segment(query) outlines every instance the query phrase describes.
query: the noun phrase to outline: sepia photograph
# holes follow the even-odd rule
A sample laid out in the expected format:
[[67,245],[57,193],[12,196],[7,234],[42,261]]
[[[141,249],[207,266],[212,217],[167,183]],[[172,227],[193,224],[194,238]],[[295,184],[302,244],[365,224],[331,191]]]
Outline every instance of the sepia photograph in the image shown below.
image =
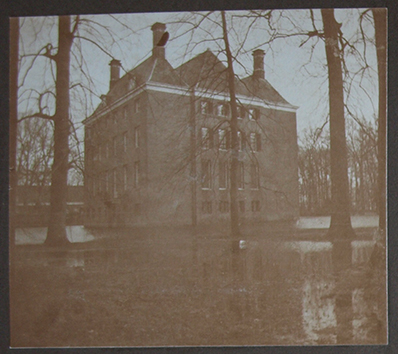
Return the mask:
[[10,347],[15,348],[114,347],[182,347],[370,345],[388,345],[387,270],[387,8],[268,9],[10,17],[9,84],[9,263]]

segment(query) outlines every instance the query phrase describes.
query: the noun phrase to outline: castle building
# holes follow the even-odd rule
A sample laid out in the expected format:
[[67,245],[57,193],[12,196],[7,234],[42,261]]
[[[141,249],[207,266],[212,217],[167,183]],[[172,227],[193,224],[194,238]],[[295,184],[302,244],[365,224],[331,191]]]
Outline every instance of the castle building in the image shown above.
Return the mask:
[[[209,49],[174,69],[165,58],[165,44],[157,45],[164,37],[166,26],[156,22],[152,27],[153,35],[153,48],[151,56],[120,78],[120,62],[114,59],[110,63],[110,89],[92,115],[85,120],[85,226],[140,226],[160,224],[182,225],[196,223],[214,223],[229,220],[230,199],[229,195],[231,150],[230,133],[230,100],[226,67]],[[263,50],[255,50],[253,54],[253,74],[245,78],[235,80],[238,111],[238,203],[241,222],[262,222],[272,220],[292,220],[299,215],[296,115],[296,107],[288,103],[265,79]]]

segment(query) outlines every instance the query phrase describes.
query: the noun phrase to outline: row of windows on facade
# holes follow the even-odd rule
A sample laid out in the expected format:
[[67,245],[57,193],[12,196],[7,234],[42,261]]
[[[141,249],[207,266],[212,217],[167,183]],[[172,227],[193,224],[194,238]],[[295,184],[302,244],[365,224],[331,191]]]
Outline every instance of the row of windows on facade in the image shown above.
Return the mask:
[[[92,128],[86,128],[87,138],[91,138],[92,131],[98,132],[104,129],[108,129],[111,123],[117,125],[122,118],[126,123],[129,115],[138,113],[142,110],[140,97],[133,101],[132,107],[126,105],[122,108],[118,110],[114,110],[112,114],[95,123]],[[229,116],[229,104],[225,103],[214,103],[209,100],[202,100],[200,103],[200,113],[206,115],[215,115],[221,117],[225,117]],[[247,108],[243,106],[237,106],[237,119],[244,119],[247,117],[251,120],[258,120],[260,116],[260,111],[256,108]]]
[[[230,211],[230,203],[229,201],[225,201],[224,200],[218,202],[218,211],[221,213],[226,213]],[[202,204],[202,213],[205,214],[211,214],[213,211],[213,202],[211,201],[203,201]],[[258,200],[252,200],[251,203],[251,211],[254,212],[259,212],[260,210],[260,201]],[[241,213],[245,213],[246,211],[246,204],[244,200],[239,200],[238,203],[239,212]]]
[[[100,207],[98,208],[87,208],[86,214],[90,219],[99,218],[104,221],[104,217],[109,220],[109,217],[115,217],[119,214],[127,215],[131,210],[129,205],[124,205],[123,207],[119,207],[118,210]],[[201,210],[203,214],[213,214],[213,204],[217,207],[217,202],[207,201],[203,201]],[[222,201],[218,201],[218,212],[223,213],[228,213],[230,210],[230,201],[220,200]],[[251,212],[259,212],[261,209],[260,200],[251,200]],[[136,202],[133,206],[133,214],[137,215],[137,216],[141,215],[141,204]],[[243,213],[247,212],[246,208],[246,204],[244,200],[239,200],[238,203],[239,212]]]
[[[123,215],[130,216],[131,206],[129,205],[125,205],[121,206],[116,206],[117,209],[112,208],[112,209],[106,207],[90,208],[86,208],[86,214],[89,219],[98,219],[103,222],[113,221],[119,216]],[[141,214],[141,203],[135,203],[132,207],[133,214],[140,216]]]
[[[215,115],[221,117],[226,117],[230,115],[230,107],[228,103],[216,103],[209,100],[202,100],[199,107],[201,115]],[[239,105],[237,107],[237,119],[243,119],[247,118],[250,120],[258,120],[260,116],[260,113],[259,109],[251,107],[246,107]]]
[[[92,182],[92,189],[91,193],[94,197],[97,193],[101,194],[102,192],[111,193],[114,199],[119,196],[120,191],[126,192],[128,188],[128,165],[123,165],[120,173],[117,168],[115,168],[109,171],[105,171],[102,173],[100,173],[98,178],[93,177],[91,180]],[[140,161],[136,161],[134,164],[134,172],[133,176],[134,186],[136,189],[139,185],[141,180]]]
[[[219,129],[216,131],[210,128],[206,127],[201,127],[201,143],[202,149],[207,150],[215,147],[221,150],[227,150],[231,148],[231,132],[224,129]],[[251,132],[248,134],[242,131],[237,131],[237,146],[239,151],[243,151],[247,147],[253,152],[257,152],[261,151],[261,134],[256,132]]]
[[[214,178],[211,177],[216,173],[213,173],[211,160],[201,160],[201,183],[202,189],[212,189]],[[226,189],[229,187],[230,173],[230,164],[226,161],[220,161],[218,165],[218,183],[219,189]],[[255,162],[250,165],[250,185],[251,189],[259,189],[260,185],[259,176],[259,167]],[[243,161],[238,161],[237,170],[237,184],[239,189],[242,190],[245,188],[245,165]]]
[[[103,145],[99,145],[98,147],[94,147],[93,156],[94,161],[101,161],[106,158],[110,158],[110,156],[117,156],[118,152],[118,140],[121,140],[122,151],[125,153],[128,151],[128,142],[127,131],[121,134],[121,136],[116,136],[112,138],[112,143],[107,142]],[[139,148],[141,143],[140,140],[140,126],[134,127],[134,147]]]
[[[122,166],[121,173],[115,168],[109,171],[105,171],[99,174],[99,178],[92,178],[92,194],[94,197],[97,193],[101,194],[102,192],[111,193],[114,198],[118,197],[120,191],[125,192],[128,188],[128,164]],[[211,189],[213,184],[214,179],[212,177],[212,165],[210,160],[202,160],[201,165],[201,183],[202,189]],[[230,169],[230,164],[226,161],[219,161],[218,182],[219,189],[226,189],[229,187]],[[257,164],[253,163],[250,166],[250,185],[251,189],[259,189],[260,185],[259,180],[259,169]],[[239,189],[243,190],[245,187],[245,167],[244,162],[239,161],[237,167],[237,184]],[[140,160],[133,163],[134,165],[133,180],[135,188],[138,188],[141,180]]]
[[86,133],[88,138],[92,138],[92,133],[97,131],[97,133],[106,129],[110,128],[112,124],[116,126],[122,121],[127,122],[128,118],[131,114],[136,114],[141,112],[141,102],[138,97],[133,103],[132,108],[126,105],[122,108],[118,110],[114,110],[110,115],[104,117],[100,120],[92,125],[94,126],[86,128]]

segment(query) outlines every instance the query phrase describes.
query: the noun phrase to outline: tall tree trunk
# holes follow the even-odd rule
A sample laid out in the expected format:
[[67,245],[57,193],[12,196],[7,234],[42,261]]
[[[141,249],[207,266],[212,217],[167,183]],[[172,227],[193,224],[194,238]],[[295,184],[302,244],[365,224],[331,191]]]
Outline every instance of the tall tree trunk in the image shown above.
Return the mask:
[[387,16],[385,9],[372,9],[374,20],[376,45],[378,68],[379,96],[378,129],[378,191],[379,229],[381,233],[384,233],[386,229],[386,113],[387,109],[386,90],[386,72],[387,56],[386,52],[387,48]]
[[[332,207],[331,222],[328,234],[329,238],[333,240],[332,258],[334,275],[338,283],[345,275],[345,271],[351,267],[352,257],[352,251],[351,240],[354,234],[351,224],[349,208],[350,204],[348,177],[348,166],[345,127],[342,69],[341,55],[338,44],[338,36],[341,26],[336,22],[333,9],[322,9],[321,11],[324,29],[326,54],[329,80],[330,137],[331,182],[332,198]],[[342,288],[336,296],[335,303],[335,308],[337,327],[337,344],[350,344],[353,338],[352,318],[353,320],[352,292],[348,289]]]
[[238,175],[238,139],[237,134],[238,130],[237,109],[235,86],[235,78],[233,66],[232,55],[229,44],[227,25],[224,10],[221,13],[222,20],[223,36],[227,59],[228,88],[229,88],[231,115],[230,125],[231,133],[231,157],[230,180],[230,202],[231,206],[230,211],[230,218],[231,232],[233,237],[237,237],[240,235],[238,201],[238,183],[237,179]]
[[191,186],[191,222],[192,226],[197,227],[197,173],[196,154],[197,150],[196,131],[196,109],[195,92],[192,88],[190,95],[190,156],[191,164],[190,168]]
[[15,243],[16,191],[18,180],[17,182],[16,162],[17,140],[18,100],[18,70],[19,36],[19,18],[11,18],[10,21],[10,102],[9,135],[9,217],[9,243],[12,249]]
[[345,128],[344,101],[341,57],[338,42],[338,34],[341,26],[336,22],[333,9],[321,9],[324,28],[325,40],[325,44],[329,81],[329,98],[330,120],[330,148],[331,170],[332,194],[332,205],[331,222],[329,230],[329,236],[333,239],[350,239],[354,234],[351,224],[349,208],[350,204],[348,178],[348,169],[346,139]]
[[70,16],[59,16],[58,51],[55,58],[57,70],[56,79],[56,111],[54,121],[54,160],[52,169],[52,173],[50,193],[50,216],[47,235],[46,244],[53,245],[59,245],[66,244],[68,241],[66,234],[67,178],[68,174],[69,144],[69,133],[70,129],[69,118],[69,108],[70,102],[69,91],[70,69],[70,54],[73,38],[70,27],[71,23]]

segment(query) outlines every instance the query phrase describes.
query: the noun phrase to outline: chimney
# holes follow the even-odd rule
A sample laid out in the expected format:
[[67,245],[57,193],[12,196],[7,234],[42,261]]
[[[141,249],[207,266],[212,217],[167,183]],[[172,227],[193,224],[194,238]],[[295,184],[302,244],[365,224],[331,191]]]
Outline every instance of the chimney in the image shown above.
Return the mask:
[[118,60],[114,59],[109,63],[110,67],[110,90],[112,89],[115,83],[120,77],[120,72],[121,62]]
[[265,78],[264,65],[264,56],[265,54],[263,50],[259,49],[253,51],[254,62],[253,63],[253,77],[257,79],[261,78],[263,79]]
[[158,58],[165,58],[165,49],[164,45],[160,46],[157,46],[166,30],[166,25],[162,23],[156,22],[158,23],[153,24],[151,28],[153,32],[153,52],[152,50],[153,57]]

